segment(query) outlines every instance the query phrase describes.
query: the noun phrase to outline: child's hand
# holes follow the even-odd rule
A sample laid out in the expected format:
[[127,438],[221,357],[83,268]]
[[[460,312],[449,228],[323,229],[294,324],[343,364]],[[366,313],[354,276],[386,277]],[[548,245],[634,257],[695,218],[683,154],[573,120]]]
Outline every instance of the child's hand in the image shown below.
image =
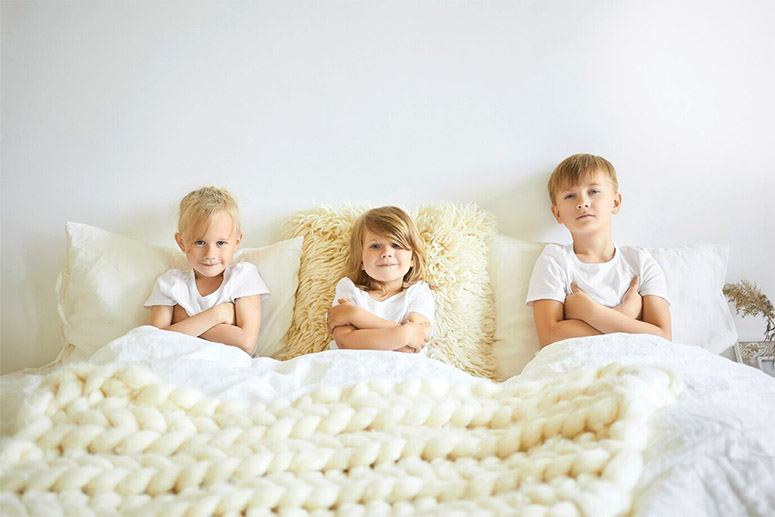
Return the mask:
[[175,324],[190,317],[183,308],[177,303],[173,308],[172,324]]
[[432,331],[432,326],[428,320],[423,316],[412,313],[402,322],[402,324],[411,323],[422,326],[425,330],[425,340],[426,342],[430,339]]
[[634,319],[640,320],[642,316],[642,308],[643,304],[642,297],[638,292],[639,286],[639,276],[636,275],[631,281],[629,286],[622,299],[622,302],[613,309]]
[[349,325],[352,317],[353,310],[356,306],[348,299],[338,299],[338,305],[329,308],[326,314],[326,322],[329,332],[332,332],[335,327]]
[[403,341],[405,345],[413,348],[415,352],[419,352],[426,344],[428,340],[428,324],[424,323],[418,323],[407,321],[401,325],[403,332]]
[[573,282],[571,285],[572,294],[565,297],[564,306],[564,315],[565,319],[571,319],[587,321],[592,310],[595,308],[596,302],[593,300]]
[[235,325],[235,307],[233,303],[229,302],[225,302],[214,307],[218,310],[219,320],[220,318],[221,323],[229,325]]

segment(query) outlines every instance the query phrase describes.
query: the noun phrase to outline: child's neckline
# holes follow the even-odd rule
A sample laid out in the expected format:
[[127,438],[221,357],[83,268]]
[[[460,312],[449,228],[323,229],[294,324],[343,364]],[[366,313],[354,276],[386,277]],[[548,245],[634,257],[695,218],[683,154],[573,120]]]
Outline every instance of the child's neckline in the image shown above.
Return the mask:
[[[406,288],[402,288],[401,290],[387,296],[383,298],[376,298],[372,295],[370,291],[365,291],[366,295],[372,300],[378,302],[383,302],[387,301],[396,296],[400,295],[406,291]],[[375,292],[379,292],[377,291],[372,291]]]
[[573,244],[569,244],[571,254],[577,263],[581,264],[592,265],[600,265],[611,264],[616,260],[619,253],[618,248],[614,243],[613,248],[613,252],[610,258],[611,259],[599,261],[588,261],[582,260],[576,252]]
[[223,285],[225,281],[225,270],[220,276],[220,281],[216,287],[213,290],[206,294],[203,294],[197,281],[196,274],[192,268],[190,275],[190,277],[197,295],[201,298],[206,298],[216,293],[220,290]]
[[395,297],[405,293],[413,284],[409,284],[403,283],[401,290],[387,296],[383,298],[376,298],[372,296],[371,292],[380,292],[376,290],[370,291],[364,289],[363,292],[368,296],[370,300],[381,303],[389,300]]

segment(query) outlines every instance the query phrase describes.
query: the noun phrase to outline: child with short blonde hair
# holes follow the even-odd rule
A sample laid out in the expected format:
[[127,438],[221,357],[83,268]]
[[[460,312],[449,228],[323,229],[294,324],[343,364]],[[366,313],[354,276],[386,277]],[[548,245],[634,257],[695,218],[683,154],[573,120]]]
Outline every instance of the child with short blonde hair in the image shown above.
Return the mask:
[[548,190],[552,205],[551,209],[556,221],[569,229],[573,244],[565,245],[548,244],[535,264],[528,290],[527,303],[533,306],[536,329],[542,346],[567,338],[617,332],[646,333],[671,339],[671,323],[666,281],[663,272],[652,256],[643,248],[617,247],[612,240],[611,218],[620,211],[622,201],[615,169],[605,158],[588,154],[575,154],[562,161],[554,170],[548,182]]
[[337,284],[333,306],[327,312],[327,324],[334,338],[329,345],[331,349],[341,348],[387,350],[406,352],[421,352],[432,334],[435,302],[429,286],[424,280],[426,259],[424,243],[410,217],[400,208],[388,206],[367,211],[354,223],[346,274]]
[[178,227],[174,239],[186,257],[191,270],[170,269],[157,279],[153,292],[144,305],[151,309],[149,324],[162,329],[174,331],[237,347],[252,355],[257,344],[261,317],[261,297],[270,293],[253,263],[232,261],[242,239],[238,204],[227,190],[209,186],[190,192],[180,201]]

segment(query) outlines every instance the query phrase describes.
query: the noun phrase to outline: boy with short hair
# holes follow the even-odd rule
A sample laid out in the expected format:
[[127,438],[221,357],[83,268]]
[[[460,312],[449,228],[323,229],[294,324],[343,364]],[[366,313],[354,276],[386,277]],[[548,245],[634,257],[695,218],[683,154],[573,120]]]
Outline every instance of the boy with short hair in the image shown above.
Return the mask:
[[554,217],[570,231],[573,243],[566,245],[548,244],[534,266],[528,290],[527,304],[532,305],[537,333],[542,347],[566,338],[621,332],[653,334],[671,340],[671,321],[664,273],[651,255],[644,249],[614,246],[611,231],[611,218],[620,210],[622,201],[614,166],[604,158],[588,154],[575,154],[565,159],[555,169],[547,183]]

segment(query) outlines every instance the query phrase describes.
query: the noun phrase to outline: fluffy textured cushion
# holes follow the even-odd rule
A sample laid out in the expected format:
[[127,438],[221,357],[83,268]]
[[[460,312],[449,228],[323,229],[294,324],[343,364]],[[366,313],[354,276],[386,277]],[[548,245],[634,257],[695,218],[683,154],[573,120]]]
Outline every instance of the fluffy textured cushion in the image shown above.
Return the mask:
[[[169,268],[188,268],[185,258],[177,249],[157,246],[127,238],[92,226],[76,223],[66,223],[67,264],[59,279],[58,288],[58,308],[63,327],[66,346],[75,347],[78,356],[89,355],[102,345],[147,321],[149,311],[142,306],[150,293],[157,277]],[[256,355],[274,356],[285,347],[285,336],[291,321],[302,241],[298,238],[255,249],[242,249],[235,260],[247,260],[255,264],[272,294],[262,305],[262,322]]]
[[[725,246],[694,245],[677,247],[647,248],[664,271],[671,300],[673,341],[702,347],[716,354],[724,350],[738,340],[732,315],[721,291],[726,273],[728,250]],[[525,305],[527,289],[534,264],[543,249],[543,244],[497,235],[493,241],[490,267],[496,310],[496,327],[493,351],[498,379],[504,379],[519,373],[539,349],[531,308]]]
[[[433,287],[436,304],[434,337],[428,347],[430,355],[476,375],[491,377],[494,372],[490,348],[494,330],[494,312],[487,270],[489,242],[495,232],[494,217],[473,205],[462,206],[448,203],[422,207],[411,213],[427,246],[428,256],[428,283]],[[288,358],[324,350],[331,338],[326,329],[324,316],[333,299],[336,283],[344,275],[352,224],[365,209],[351,207],[336,209],[322,207],[296,214],[287,221],[289,236],[304,236],[304,246],[299,274],[299,286],[293,320],[288,337]]]

